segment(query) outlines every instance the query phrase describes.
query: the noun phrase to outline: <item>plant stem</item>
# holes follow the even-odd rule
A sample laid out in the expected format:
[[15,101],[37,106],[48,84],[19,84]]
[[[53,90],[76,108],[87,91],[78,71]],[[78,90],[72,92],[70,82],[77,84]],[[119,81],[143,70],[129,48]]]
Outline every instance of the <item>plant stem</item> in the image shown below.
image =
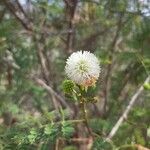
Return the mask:
[[126,144],[128,145],[124,145],[117,148],[117,150],[120,150],[126,148],[131,148],[136,150],[137,146],[136,148],[136,145],[130,145]]
[[88,123],[88,119],[87,114],[86,107],[84,99],[81,101],[81,108],[83,115],[82,113],[84,121],[84,122],[90,136],[91,135],[93,138],[93,135]]

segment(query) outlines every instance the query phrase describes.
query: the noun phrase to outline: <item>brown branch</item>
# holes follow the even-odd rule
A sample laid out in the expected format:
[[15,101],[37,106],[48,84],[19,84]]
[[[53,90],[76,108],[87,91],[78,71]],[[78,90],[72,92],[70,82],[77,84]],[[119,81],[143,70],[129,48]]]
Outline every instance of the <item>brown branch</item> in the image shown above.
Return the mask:
[[37,52],[36,54],[37,54],[38,59],[40,63],[42,75],[47,85],[51,85],[50,84],[52,85],[52,83],[50,79],[50,64],[49,64],[47,55],[45,51],[45,37],[43,37],[43,33],[40,37],[40,38],[33,34],[33,41],[34,41]]
[[91,45],[92,46],[94,43],[94,46],[97,39],[99,36],[103,36],[107,31],[109,29],[106,28],[101,31],[98,31],[90,35],[90,36],[83,40],[82,44],[83,43],[83,45],[81,47],[81,49],[86,49],[84,48],[88,49],[92,49]]
[[101,2],[96,0],[95,1],[93,0],[82,0],[78,2],[83,3],[89,3],[99,5],[101,5]]
[[[51,85],[50,77],[50,73],[49,69],[50,69],[48,62],[48,59],[47,59],[44,47],[44,44],[42,43],[45,40],[42,38],[45,38],[41,32],[41,37],[39,40],[35,34],[32,34],[33,38],[34,41],[37,49],[37,54],[41,67],[42,73],[47,85]],[[26,18],[22,19],[17,13],[17,11],[14,5],[15,4],[12,4],[9,0],[5,0],[3,1],[5,5],[12,13],[15,17],[23,26],[26,30],[31,31],[32,31],[32,29],[30,25],[30,24],[25,21]],[[56,101],[55,97],[52,93],[48,93],[51,95],[53,102],[55,108],[58,108],[59,103]],[[25,18],[26,14],[23,9],[19,2],[17,4],[19,8],[19,12],[20,10],[24,15]],[[42,39],[42,41],[41,43],[40,39],[41,41]]]
[[66,5],[66,13],[68,24],[68,30],[74,31],[72,32],[68,32],[67,38],[67,42],[65,43],[67,43],[67,47],[66,50],[67,48],[67,53],[71,53],[73,50],[73,45],[75,30],[74,32],[75,28],[74,23],[74,18],[77,5],[78,1],[79,0],[64,0],[64,1]]
[[[35,44],[37,48],[37,56],[39,60],[40,64],[43,77],[46,82],[46,84],[43,83],[43,85],[51,86],[49,85],[51,85],[50,76],[49,69],[47,65],[47,60],[45,59],[44,50],[43,44],[40,44],[42,43],[38,41],[36,37],[33,37],[33,38],[35,42]],[[50,89],[48,93],[51,97],[53,102],[53,104],[56,110],[57,108],[57,111],[60,104],[57,102],[53,93]]]
[[0,22],[2,22],[4,16],[6,11],[6,8],[5,8],[1,11],[0,12]]
[[125,88],[128,84],[128,82],[130,78],[131,74],[129,73],[127,73],[124,77],[122,85],[119,90],[118,95],[118,100],[120,100],[122,95],[123,95],[123,93]]
[[107,105],[109,96],[109,92],[111,87],[111,75],[114,63],[113,60],[114,62],[113,58],[114,59],[115,46],[117,42],[117,40],[119,36],[120,31],[122,27],[123,22],[122,21],[124,14],[120,14],[120,15],[117,25],[117,29],[114,37],[110,45],[109,50],[110,50],[109,53],[110,51],[109,57],[109,61],[112,62],[108,64],[104,83],[105,83],[104,92],[103,90],[104,94],[104,106],[103,110],[104,108],[103,113],[105,117],[107,110]]
[[8,8],[8,9],[15,17],[22,25],[26,30],[32,31],[32,29],[31,24],[27,23],[22,19],[18,16],[15,10],[13,5],[11,4],[13,3],[9,3],[11,2],[7,0],[3,0],[4,5]]
[[84,150],[91,150],[93,143],[93,139],[91,137],[87,138],[80,137],[82,138],[73,138],[69,139],[59,138],[56,140],[56,143],[55,150],[59,150],[61,148],[64,143],[65,142],[69,142],[70,144],[70,142],[74,144],[78,144],[79,145],[79,149]]
[[118,93],[118,100],[121,101],[122,101],[127,98],[128,94],[128,91],[131,90],[127,88],[129,81],[135,70],[134,67],[135,69],[136,65],[135,63],[130,63],[127,67],[125,71],[124,70],[124,75],[122,83],[122,85],[119,90]]
[[43,48],[42,44],[37,41],[34,42],[36,42],[37,50],[38,60],[39,58],[40,63],[43,76],[47,84],[50,84],[49,75],[49,71],[47,67],[45,58],[43,52]]
[[122,115],[114,126],[109,134],[106,139],[108,141],[110,141],[114,136],[123,122],[127,117],[135,102],[143,91],[144,89],[143,85],[147,83],[149,83],[150,79],[150,76],[148,76],[145,81],[144,83],[136,92],[132,97],[130,101],[128,106],[126,108]]
[[118,148],[117,149],[117,150],[128,149],[129,150],[130,149],[143,150],[150,150],[150,149],[149,149],[138,144],[125,144],[127,145],[123,145]]
[[[48,85],[50,85],[50,74],[48,65],[47,60],[44,52],[44,48],[43,44],[41,44],[42,42],[35,36],[37,35],[31,34],[33,35],[33,39],[37,48],[37,55],[40,62],[42,73],[45,80]],[[29,23],[26,23],[25,20],[21,19],[19,15],[16,12],[15,6],[8,0],[5,0],[3,1],[5,5],[12,13],[16,18],[23,26],[26,30],[31,31],[32,31],[32,29]],[[54,103],[55,108],[57,108],[57,104],[58,105],[56,101],[54,96],[51,94],[52,99]],[[19,8],[24,15],[26,15],[24,11],[19,2],[17,4]]]
[[[47,73],[47,78],[48,82],[47,80],[48,84],[50,83],[53,87],[53,84],[54,82],[49,83],[51,82],[49,81],[53,81],[55,80],[51,78],[54,77],[52,70],[52,65],[51,60],[48,56],[47,51],[49,48],[47,46],[46,40],[47,42],[46,37],[46,32],[42,32],[44,33],[41,33],[41,37],[39,41],[41,44],[42,42],[42,51],[41,52],[44,59],[45,68]],[[43,28],[46,26],[46,20],[47,22],[46,18],[43,18],[43,20],[40,26],[41,31],[42,29]],[[46,13],[45,11],[44,13]]]
[[36,82],[37,83],[41,86],[46,90],[47,90],[47,92],[54,95],[59,101],[60,102],[67,108],[69,109],[71,113],[73,112],[72,109],[65,101],[62,97],[63,96],[61,96],[58,94],[48,85],[42,80],[37,78],[33,78]]
[[31,20],[28,18],[28,15],[26,13],[18,0],[16,0],[16,5],[17,3],[18,7],[24,16],[27,20]]
[[79,149],[83,150],[87,149],[85,150],[91,150],[92,148],[93,142],[93,138],[91,137],[87,138],[74,138],[70,139],[70,143],[71,142],[75,143],[80,144],[80,148]]

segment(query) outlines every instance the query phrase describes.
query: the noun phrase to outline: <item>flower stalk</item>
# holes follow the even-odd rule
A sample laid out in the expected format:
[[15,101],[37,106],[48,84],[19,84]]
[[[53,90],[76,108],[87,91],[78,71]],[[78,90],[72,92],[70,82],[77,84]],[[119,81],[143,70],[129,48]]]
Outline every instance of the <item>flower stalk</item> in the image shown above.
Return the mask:
[[88,123],[88,119],[86,107],[85,99],[83,98],[81,98],[80,104],[80,108],[82,112],[82,118],[84,119],[84,123],[90,136],[94,136],[93,135]]

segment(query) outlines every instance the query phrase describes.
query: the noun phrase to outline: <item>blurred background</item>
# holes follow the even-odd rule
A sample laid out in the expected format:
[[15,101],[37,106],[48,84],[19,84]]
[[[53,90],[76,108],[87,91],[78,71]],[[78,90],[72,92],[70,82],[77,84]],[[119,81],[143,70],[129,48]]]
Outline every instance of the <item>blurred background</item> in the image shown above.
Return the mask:
[[[0,149],[19,150],[62,150],[87,150],[91,149],[96,150],[119,150],[121,149],[126,150],[135,149],[135,143],[138,150],[147,150],[143,147],[150,147],[150,83],[145,83],[143,91],[137,99],[127,119],[123,122],[110,143],[103,140],[107,136],[130,102],[131,98],[137,91],[149,75],[150,67],[150,0],[1,0],[0,3]],[[97,96],[98,101],[87,106],[90,127],[93,132],[98,135],[93,140],[87,134],[85,128],[80,121],[78,115],[78,104],[64,95],[62,87],[62,82],[66,77],[64,70],[66,59],[73,51],[84,50],[94,53],[99,59],[101,66],[101,73],[95,89],[90,90],[87,94]]]

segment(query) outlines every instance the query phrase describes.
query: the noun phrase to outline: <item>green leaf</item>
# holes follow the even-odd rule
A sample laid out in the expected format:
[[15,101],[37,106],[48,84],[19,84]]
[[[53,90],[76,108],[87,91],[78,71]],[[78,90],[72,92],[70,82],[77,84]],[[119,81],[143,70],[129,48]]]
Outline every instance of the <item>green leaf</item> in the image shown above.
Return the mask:
[[38,135],[37,131],[33,128],[34,129],[31,129],[29,136],[28,134],[28,139],[31,144],[33,144],[35,142]]
[[145,83],[144,86],[145,91],[146,90],[150,90],[150,84],[149,83]]
[[69,138],[71,135],[72,137],[72,135],[75,131],[71,124],[72,123],[70,123],[63,121],[62,123],[62,127],[61,132],[62,130],[62,134],[65,138]]
[[44,133],[47,135],[51,136],[55,136],[58,131],[57,130],[57,126],[56,125],[52,123],[53,124],[50,124],[46,125],[45,130],[44,128]]

